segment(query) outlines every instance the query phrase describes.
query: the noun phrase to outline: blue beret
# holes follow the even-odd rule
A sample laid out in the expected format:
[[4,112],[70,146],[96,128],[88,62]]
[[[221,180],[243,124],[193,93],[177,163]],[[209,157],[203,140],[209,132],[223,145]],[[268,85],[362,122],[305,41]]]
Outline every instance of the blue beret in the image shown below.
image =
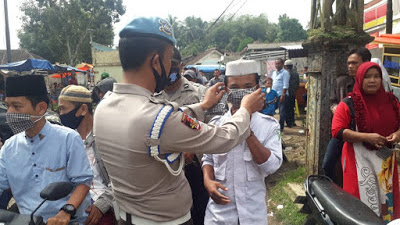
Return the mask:
[[173,29],[169,22],[167,20],[156,17],[150,17],[148,18],[144,17],[140,17],[133,20],[126,26],[121,30],[119,34],[120,38],[136,37],[145,36],[160,38],[166,40],[170,42],[174,45],[176,44],[176,40],[174,36]]

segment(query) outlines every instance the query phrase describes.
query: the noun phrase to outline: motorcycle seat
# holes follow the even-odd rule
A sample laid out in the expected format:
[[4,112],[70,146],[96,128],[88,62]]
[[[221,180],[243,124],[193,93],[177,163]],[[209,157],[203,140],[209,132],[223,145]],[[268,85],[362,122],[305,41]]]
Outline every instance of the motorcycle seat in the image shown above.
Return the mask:
[[385,224],[369,207],[353,196],[345,191],[337,185],[331,181],[326,179],[318,179],[314,180],[309,184],[311,189],[314,196],[318,201],[332,220],[336,222],[336,224],[347,225],[376,225]]

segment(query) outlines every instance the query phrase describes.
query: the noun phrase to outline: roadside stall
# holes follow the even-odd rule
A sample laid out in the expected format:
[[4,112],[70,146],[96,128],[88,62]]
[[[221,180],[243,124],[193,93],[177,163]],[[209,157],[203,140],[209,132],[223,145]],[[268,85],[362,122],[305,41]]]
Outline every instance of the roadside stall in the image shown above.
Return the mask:
[[382,62],[389,75],[391,83],[393,89],[393,93],[398,99],[400,96],[400,78],[399,74],[400,68],[400,34],[383,34],[378,37],[376,37],[372,44],[382,44],[383,48],[382,57]]
[[84,63],[80,63],[82,64],[78,64],[76,67],[80,70],[86,71],[87,83],[87,87],[90,91],[95,85],[95,83],[94,74],[93,66],[92,64]]
[[54,74],[51,75],[51,78],[59,79],[58,81],[56,80],[51,79],[52,82],[59,82],[63,84],[63,86],[67,86],[68,85],[68,81],[71,77],[72,71],[75,71],[76,75],[76,79],[78,80],[78,85],[82,86],[87,87],[87,83],[88,79],[87,80],[86,74],[87,72],[71,66],[63,65],[55,65],[54,68],[55,68],[53,72]]

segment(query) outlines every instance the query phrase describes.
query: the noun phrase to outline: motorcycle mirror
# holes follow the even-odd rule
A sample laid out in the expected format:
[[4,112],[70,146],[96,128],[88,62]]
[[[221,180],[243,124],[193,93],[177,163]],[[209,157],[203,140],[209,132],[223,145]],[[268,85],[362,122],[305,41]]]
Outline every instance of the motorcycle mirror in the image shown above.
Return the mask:
[[51,183],[44,188],[41,192],[40,194],[41,198],[51,201],[55,201],[65,197],[71,192],[73,188],[73,184],[69,182],[53,182],[55,183]]

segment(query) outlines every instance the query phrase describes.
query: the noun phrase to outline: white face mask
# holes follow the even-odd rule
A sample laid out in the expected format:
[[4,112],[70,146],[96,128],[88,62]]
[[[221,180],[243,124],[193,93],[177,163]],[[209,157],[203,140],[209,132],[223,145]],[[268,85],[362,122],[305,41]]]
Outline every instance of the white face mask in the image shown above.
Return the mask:
[[[7,123],[15,135],[16,134],[25,131],[32,128],[36,122],[43,118],[44,115],[40,116],[33,116],[29,114],[17,113],[6,113],[6,119]],[[33,119],[37,119],[35,121],[31,120]]]

